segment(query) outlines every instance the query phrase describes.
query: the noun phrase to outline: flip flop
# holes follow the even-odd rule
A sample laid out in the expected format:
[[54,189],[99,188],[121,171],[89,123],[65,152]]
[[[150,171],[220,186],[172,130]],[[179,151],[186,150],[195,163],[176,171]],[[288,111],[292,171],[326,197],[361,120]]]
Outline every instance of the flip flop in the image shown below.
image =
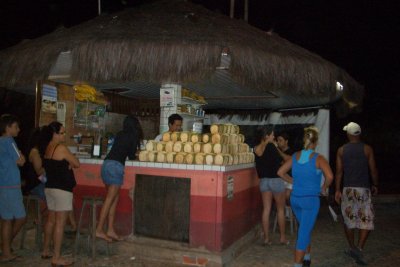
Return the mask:
[[114,241],[123,241],[124,239],[124,238],[119,236],[115,237],[107,235],[107,237],[111,238],[113,242]]
[[71,262],[67,262],[62,264],[58,263],[53,263],[52,261],[51,266],[54,267],[59,267],[70,266],[74,265],[74,263],[72,260]]
[[265,246],[263,247],[267,246],[271,246],[272,245],[272,241],[268,240],[264,240],[262,246]]
[[288,240],[285,242],[279,242],[279,245],[284,246],[289,246],[290,245],[290,241]]
[[41,255],[41,259],[50,259],[54,256],[51,255]]
[[63,232],[67,235],[75,235],[77,232],[77,230],[66,230]]
[[4,263],[16,261],[21,261],[22,259],[22,257],[20,256],[15,255],[14,257],[9,258],[5,259],[1,259],[0,262],[0,263]]

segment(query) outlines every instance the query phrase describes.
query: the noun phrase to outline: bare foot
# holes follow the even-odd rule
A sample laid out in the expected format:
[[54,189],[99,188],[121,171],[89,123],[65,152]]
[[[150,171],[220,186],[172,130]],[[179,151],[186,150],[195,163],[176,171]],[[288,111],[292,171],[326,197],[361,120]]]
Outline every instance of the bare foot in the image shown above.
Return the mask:
[[17,259],[17,255],[9,254],[11,255],[4,256],[6,255],[2,255],[0,258],[0,263],[3,262],[3,263],[5,262],[9,262],[14,260]]
[[114,232],[108,232],[107,235],[108,237],[115,241],[122,241],[123,239],[123,238],[119,236]]
[[106,240],[108,242],[112,242],[112,238],[109,237],[109,236],[102,232],[96,232],[96,237],[99,238]]
[[53,254],[48,251],[43,251],[41,255],[41,258],[44,259],[49,259],[53,257]]
[[73,264],[75,262],[72,260],[67,260],[63,258],[59,258],[59,259],[55,261],[51,261],[51,265],[54,266],[69,266]]

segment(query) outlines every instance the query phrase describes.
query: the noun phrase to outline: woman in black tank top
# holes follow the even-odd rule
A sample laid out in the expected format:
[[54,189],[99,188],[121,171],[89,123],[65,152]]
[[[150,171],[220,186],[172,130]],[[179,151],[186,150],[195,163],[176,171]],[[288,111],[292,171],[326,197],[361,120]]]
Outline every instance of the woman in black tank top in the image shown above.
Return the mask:
[[[115,232],[114,225],[115,213],[119,197],[119,192],[123,183],[125,162],[127,157],[131,160],[135,159],[137,150],[139,150],[141,140],[143,135],[140,123],[136,117],[128,116],[124,119],[123,130],[117,134],[117,135],[111,150],[106,157],[103,163],[101,172],[103,181],[106,187],[107,193],[106,198],[102,206],[99,220],[96,231],[96,236],[109,242],[113,240],[118,241],[123,239]],[[107,230],[104,231],[106,220],[108,221]]]
[[[61,248],[64,232],[64,228],[68,214],[72,209],[72,192],[73,188],[76,184],[72,168],[78,168],[80,165],[79,160],[70,152],[66,146],[62,144],[65,140],[65,129],[61,123],[57,122],[51,122],[44,130],[47,134],[48,141],[44,156],[44,165],[46,172],[47,180],[45,192],[49,211],[49,215],[46,224],[45,228],[44,245],[42,253],[42,258],[47,258],[52,257],[52,266],[66,266],[74,264],[72,260],[67,260],[61,257]],[[54,255],[50,256],[50,241],[52,237],[54,248]]]

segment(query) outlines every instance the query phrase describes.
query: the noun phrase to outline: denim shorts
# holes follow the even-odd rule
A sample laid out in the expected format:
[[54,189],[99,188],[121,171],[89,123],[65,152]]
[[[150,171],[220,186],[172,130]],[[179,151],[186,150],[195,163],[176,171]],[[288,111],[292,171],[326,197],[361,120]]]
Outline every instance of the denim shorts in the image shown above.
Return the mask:
[[285,191],[285,186],[284,181],[280,178],[261,178],[260,180],[259,187],[261,192],[268,192],[270,191],[274,193],[280,193]]
[[22,192],[20,187],[16,187],[14,188],[0,188],[0,216],[3,220],[20,219],[26,217],[25,206],[24,208],[23,197]]
[[35,196],[37,196],[41,199],[44,200],[46,199],[45,194],[45,184],[43,183],[41,183],[39,184],[30,191],[30,195],[31,194]]
[[117,185],[121,186],[123,184],[124,172],[124,165],[117,161],[113,160],[105,160],[103,163],[101,170],[101,176],[104,183],[104,184],[109,185]]

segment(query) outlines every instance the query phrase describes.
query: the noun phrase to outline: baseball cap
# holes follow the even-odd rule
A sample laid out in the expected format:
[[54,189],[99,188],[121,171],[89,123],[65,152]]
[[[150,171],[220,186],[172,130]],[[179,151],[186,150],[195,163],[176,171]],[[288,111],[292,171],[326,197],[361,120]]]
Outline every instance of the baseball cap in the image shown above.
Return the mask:
[[361,128],[358,124],[353,122],[349,122],[346,126],[344,126],[343,130],[347,132],[348,134],[353,135],[359,135],[361,132]]

